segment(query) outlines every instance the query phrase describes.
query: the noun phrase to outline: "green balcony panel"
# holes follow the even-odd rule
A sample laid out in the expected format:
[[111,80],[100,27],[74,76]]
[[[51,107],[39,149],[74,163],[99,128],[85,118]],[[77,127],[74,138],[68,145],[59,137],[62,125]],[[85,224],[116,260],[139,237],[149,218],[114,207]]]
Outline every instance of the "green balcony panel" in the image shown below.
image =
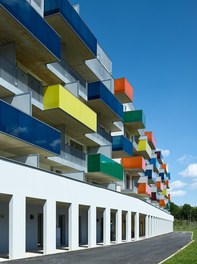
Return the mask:
[[135,111],[130,111],[124,112],[124,118],[123,118],[125,126],[133,133],[136,134],[138,130],[139,129],[143,129],[145,128],[146,120],[144,113],[142,110],[133,110]]
[[92,179],[94,179],[94,181],[105,182],[111,182],[122,181],[123,179],[123,166],[120,164],[105,156],[101,154],[90,154],[92,155],[88,155],[88,177]]

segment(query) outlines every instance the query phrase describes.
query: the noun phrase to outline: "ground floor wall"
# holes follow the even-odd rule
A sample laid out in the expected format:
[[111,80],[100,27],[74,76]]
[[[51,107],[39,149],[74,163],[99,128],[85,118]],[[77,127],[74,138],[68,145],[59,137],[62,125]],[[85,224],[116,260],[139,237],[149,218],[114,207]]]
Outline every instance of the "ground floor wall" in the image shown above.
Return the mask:
[[109,245],[112,243],[130,242],[132,239],[137,240],[141,237],[147,238],[171,232],[173,231],[173,217],[164,211],[154,206],[139,199],[77,181],[40,170],[1,159],[0,164],[1,171],[0,200],[0,253],[8,254],[10,259],[22,258],[26,256],[26,252],[41,249],[44,254],[56,253],[57,248],[63,248],[71,250],[79,249],[80,246],[95,247],[98,243],[102,245]]

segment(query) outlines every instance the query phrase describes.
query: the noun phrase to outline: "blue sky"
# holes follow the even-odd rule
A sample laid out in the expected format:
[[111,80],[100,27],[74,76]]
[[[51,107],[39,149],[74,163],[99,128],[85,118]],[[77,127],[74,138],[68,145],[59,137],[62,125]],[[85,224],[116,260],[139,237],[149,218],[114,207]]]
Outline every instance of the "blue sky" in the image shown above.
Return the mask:
[[126,77],[132,85],[134,89],[134,104],[137,109],[143,109],[145,113],[147,122],[146,129],[154,132],[157,142],[157,147],[164,150],[165,160],[169,165],[169,169],[171,173],[171,189],[172,201],[179,205],[187,203],[197,207],[197,88],[197,0],[191,0],[75,0],[71,0],[72,4],[80,4],[80,14],[89,27],[97,38],[99,43],[109,56],[113,63],[113,78]]

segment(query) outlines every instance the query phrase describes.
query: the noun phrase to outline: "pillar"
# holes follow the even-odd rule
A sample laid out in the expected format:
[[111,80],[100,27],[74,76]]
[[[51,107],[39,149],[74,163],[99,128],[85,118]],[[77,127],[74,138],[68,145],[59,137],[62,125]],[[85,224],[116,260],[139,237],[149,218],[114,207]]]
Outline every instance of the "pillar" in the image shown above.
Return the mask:
[[43,237],[43,250],[44,254],[52,254],[56,252],[56,202],[53,200],[47,200],[44,205],[43,212],[43,228],[44,232]]
[[26,242],[26,232],[25,228],[26,224],[26,198],[23,196],[17,195],[13,195],[9,203],[9,259],[23,258],[25,256]]
[[89,248],[94,247],[96,247],[96,207],[94,206],[90,206],[88,210],[88,246]]
[[69,218],[68,216],[69,222],[69,250],[74,250],[78,249],[79,245],[79,208],[78,204],[72,203],[69,208]]

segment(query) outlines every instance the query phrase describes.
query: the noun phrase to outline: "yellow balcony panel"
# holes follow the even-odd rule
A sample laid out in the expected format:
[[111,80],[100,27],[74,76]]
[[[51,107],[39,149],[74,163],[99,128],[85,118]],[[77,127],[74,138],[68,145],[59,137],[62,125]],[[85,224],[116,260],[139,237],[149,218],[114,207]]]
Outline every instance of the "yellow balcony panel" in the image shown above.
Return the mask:
[[138,145],[138,151],[139,155],[144,157],[146,159],[150,159],[151,155],[152,152],[150,147],[147,141],[148,140],[139,140]]
[[62,86],[60,85],[52,85],[54,86],[49,86],[44,89],[44,114],[43,112],[44,119],[51,123],[51,124],[56,125],[65,124],[67,130],[74,138],[79,139],[85,138],[85,133],[97,132],[97,114]]

